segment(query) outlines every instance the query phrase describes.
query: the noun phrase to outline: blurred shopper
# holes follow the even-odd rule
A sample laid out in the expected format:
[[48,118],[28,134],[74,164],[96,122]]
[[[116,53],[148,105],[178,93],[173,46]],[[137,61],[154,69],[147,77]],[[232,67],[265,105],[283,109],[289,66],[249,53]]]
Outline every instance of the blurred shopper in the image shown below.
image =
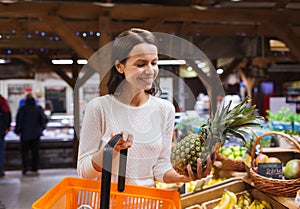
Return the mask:
[[23,97],[19,100],[18,104],[18,108],[19,108],[23,105],[25,104],[26,95],[32,92],[32,88],[27,88],[24,90]]
[[6,174],[4,172],[5,154],[5,136],[7,132],[8,132],[10,128],[11,118],[11,111],[8,103],[6,99],[1,95],[0,96],[0,177],[2,177]]
[[[26,88],[24,92],[24,97],[19,100],[18,107],[19,108],[23,105],[25,104],[26,96],[28,94],[32,94],[32,88]],[[38,105],[39,101],[36,97],[35,99],[35,100]]]
[[[28,176],[38,176],[39,158],[39,149],[40,139],[42,132],[45,127],[45,122],[43,121],[46,116],[45,116],[43,108],[36,103],[35,99],[30,92],[26,96],[24,105],[21,106],[17,112],[15,133],[20,136],[21,144],[22,167],[22,171],[23,175]],[[31,163],[29,166],[29,153],[31,150]]]

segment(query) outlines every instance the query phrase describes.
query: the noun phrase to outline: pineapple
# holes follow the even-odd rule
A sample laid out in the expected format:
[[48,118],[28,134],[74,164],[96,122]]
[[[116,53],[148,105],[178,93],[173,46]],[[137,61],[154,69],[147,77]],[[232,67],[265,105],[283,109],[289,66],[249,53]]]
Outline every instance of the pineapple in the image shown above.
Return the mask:
[[224,103],[218,108],[214,116],[201,126],[201,132],[198,134],[191,134],[182,139],[180,142],[175,143],[172,149],[171,159],[174,169],[179,173],[188,176],[187,165],[191,163],[192,170],[195,174],[197,171],[197,158],[200,158],[204,167],[209,154],[213,160],[216,150],[225,143],[226,140],[229,140],[230,135],[240,138],[245,142],[245,137],[248,133],[242,129],[243,127],[260,126],[263,119],[261,116],[253,116],[256,110],[254,105],[247,105],[251,98],[247,97],[240,103],[230,110],[231,101],[226,107]]

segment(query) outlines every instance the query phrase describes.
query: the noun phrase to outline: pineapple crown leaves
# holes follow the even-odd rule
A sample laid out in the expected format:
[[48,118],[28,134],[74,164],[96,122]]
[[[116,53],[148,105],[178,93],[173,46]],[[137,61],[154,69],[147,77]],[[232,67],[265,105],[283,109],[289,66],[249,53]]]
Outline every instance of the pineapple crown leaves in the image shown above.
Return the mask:
[[222,142],[229,139],[228,134],[232,135],[243,140],[244,140],[245,136],[250,134],[241,128],[246,127],[261,126],[261,122],[264,118],[261,116],[255,116],[254,113],[256,112],[255,105],[247,105],[251,101],[248,95],[243,101],[231,109],[230,108],[232,101],[231,101],[226,105],[223,103],[217,110],[212,120],[208,121],[207,126],[211,128],[210,132],[215,140]]

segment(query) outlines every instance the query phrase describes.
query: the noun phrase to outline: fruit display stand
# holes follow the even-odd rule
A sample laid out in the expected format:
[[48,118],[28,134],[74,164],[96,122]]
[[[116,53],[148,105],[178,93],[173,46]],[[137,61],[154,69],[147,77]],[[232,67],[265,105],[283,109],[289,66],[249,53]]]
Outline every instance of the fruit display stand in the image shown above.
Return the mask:
[[214,185],[201,191],[196,192],[189,194],[185,194],[181,195],[181,204],[183,209],[192,209],[194,208],[209,209],[213,208],[220,199],[224,191],[224,190],[228,190],[238,195],[246,191],[250,192],[253,198],[260,200],[264,200],[270,203],[273,209],[299,209],[297,205],[295,204],[294,199],[296,198],[286,197],[281,197],[265,194],[267,193],[262,192],[253,186],[251,179],[235,178],[231,178],[226,180],[219,184]]

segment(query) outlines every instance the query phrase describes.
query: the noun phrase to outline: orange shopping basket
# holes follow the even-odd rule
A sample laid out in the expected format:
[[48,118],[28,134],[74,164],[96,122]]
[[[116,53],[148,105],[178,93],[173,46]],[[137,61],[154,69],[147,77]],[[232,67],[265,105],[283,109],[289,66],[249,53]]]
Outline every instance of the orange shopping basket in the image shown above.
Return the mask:
[[80,178],[72,177],[67,177],[62,180],[47,192],[32,205],[32,209],[112,209],[180,209],[181,207],[180,195],[178,191],[161,189],[132,185],[125,185],[125,177],[127,157],[127,149],[121,151],[118,183],[111,182],[111,177],[112,155],[115,144],[121,139],[122,135],[117,135],[111,139],[105,147],[103,157],[106,161],[103,161],[102,177],[101,181]]

